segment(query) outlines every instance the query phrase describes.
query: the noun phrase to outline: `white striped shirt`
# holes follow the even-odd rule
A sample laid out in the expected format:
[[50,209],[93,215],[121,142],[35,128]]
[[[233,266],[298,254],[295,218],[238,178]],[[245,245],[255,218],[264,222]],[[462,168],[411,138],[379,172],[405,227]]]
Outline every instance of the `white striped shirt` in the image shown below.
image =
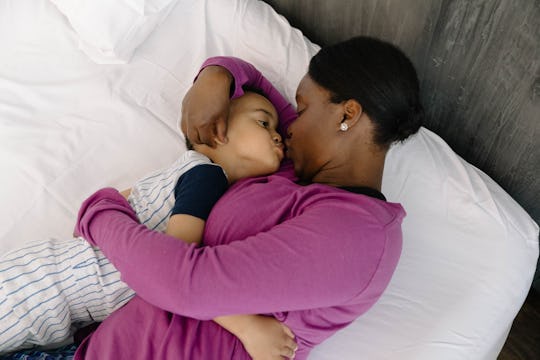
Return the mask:
[[168,168],[156,171],[143,178],[136,182],[132,189],[128,200],[130,204],[135,211],[141,223],[145,225],[150,229],[164,232],[173,207],[175,203],[174,189],[178,180],[183,174],[197,165],[206,164],[213,164],[208,157],[198,152],[189,150]]
[[[102,253],[99,249],[93,247],[82,238],[61,240],[55,239],[34,242],[24,247],[2,255],[0,259],[0,354],[29,346],[56,343],[69,339],[73,332],[72,323],[84,324],[94,321],[100,321],[127,302],[135,294],[120,278],[120,274]],[[193,167],[204,164],[213,164],[206,156],[194,151],[187,151],[169,167],[156,171],[136,182],[128,199],[142,224],[153,230],[164,231],[175,202],[174,190],[179,178]]]

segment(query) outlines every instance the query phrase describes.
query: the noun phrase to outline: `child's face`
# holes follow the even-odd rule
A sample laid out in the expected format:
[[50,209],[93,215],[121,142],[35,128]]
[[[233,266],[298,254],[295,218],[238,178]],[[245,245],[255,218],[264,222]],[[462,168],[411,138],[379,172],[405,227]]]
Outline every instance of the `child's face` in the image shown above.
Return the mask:
[[278,116],[276,110],[269,100],[258,94],[246,91],[245,95],[232,101],[230,109],[227,136],[229,140],[220,151],[229,151],[234,160],[234,166],[238,173],[239,177],[259,176],[272,173],[278,170],[280,163],[283,158],[283,145],[281,137],[276,130],[278,123]]

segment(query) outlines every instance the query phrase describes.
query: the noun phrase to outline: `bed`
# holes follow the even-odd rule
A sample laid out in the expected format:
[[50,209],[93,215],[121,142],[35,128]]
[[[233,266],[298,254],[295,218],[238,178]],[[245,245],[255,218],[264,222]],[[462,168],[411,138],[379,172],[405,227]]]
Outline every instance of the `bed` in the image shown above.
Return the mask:
[[[0,127],[0,252],[6,252],[43,237],[70,238],[79,203],[96,189],[106,186],[126,188],[142,175],[172,162],[185,148],[178,129],[181,101],[201,63],[211,55],[239,56],[256,65],[293,104],[296,86],[319,47],[276,11],[284,12],[298,26],[304,24],[310,37],[327,43],[353,35],[354,31],[392,40],[409,52],[419,69],[428,117],[427,126],[409,140],[391,147],[384,170],[383,192],[390,201],[401,202],[408,214],[403,224],[404,246],[399,265],[386,292],[371,310],[314,350],[309,359],[495,359],[533,282],[538,256],[539,187],[538,118],[538,6],[523,4],[520,34],[530,35],[514,47],[531,57],[531,61],[507,50],[505,63],[480,63],[494,52],[477,53],[469,72],[455,72],[456,62],[448,57],[461,31],[475,32],[469,11],[490,26],[477,32],[483,39],[504,35],[497,26],[504,9],[495,8],[490,21],[488,9],[441,1],[416,9],[403,9],[399,1],[369,2],[313,2],[312,7],[303,1],[214,0],[90,1],[32,0],[5,0],[0,3]],[[73,346],[61,349],[19,354],[11,358],[71,357]],[[448,40],[431,38],[429,44],[418,34],[436,27]],[[491,86],[485,98],[472,92],[469,81]],[[395,33],[375,20],[398,19],[398,14],[404,14]],[[444,27],[430,15],[433,11],[454,12]],[[492,77],[474,75],[491,64],[502,82],[490,82]],[[537,77],[521,87],[523,78],[511,72],[519,70]],[[495,110],[498,133],[489,125]],[[502,165],[491,157],[500,153]],[[527,45],[537,42],[531,53]],[[498,141],[489,143],[488,137],[497,137]],[[516,59],[516,68],[507,64]],[[496,99],[506,99],[501,106]]]

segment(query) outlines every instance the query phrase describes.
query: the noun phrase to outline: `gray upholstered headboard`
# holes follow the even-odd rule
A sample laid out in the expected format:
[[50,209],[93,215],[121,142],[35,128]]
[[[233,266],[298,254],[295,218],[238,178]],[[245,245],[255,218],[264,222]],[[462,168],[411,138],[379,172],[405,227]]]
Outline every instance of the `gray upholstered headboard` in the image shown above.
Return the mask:
[[[265,0],[278,12],[286,17],[292,25],[301,29],[308,38],[321,45],[330,44],[359,34],[374,36],[397,44],[409,55],[418,70],[427,117],[426,126],[444,138],[458,154],[493,178],[516,200],[524,207],[536,222],[540,224],[540,0],[433,0],[429,1],[401,0],[339,0],[335,1],[317,0]],[[536,272],[535,288],[540,289],[540,271]]]

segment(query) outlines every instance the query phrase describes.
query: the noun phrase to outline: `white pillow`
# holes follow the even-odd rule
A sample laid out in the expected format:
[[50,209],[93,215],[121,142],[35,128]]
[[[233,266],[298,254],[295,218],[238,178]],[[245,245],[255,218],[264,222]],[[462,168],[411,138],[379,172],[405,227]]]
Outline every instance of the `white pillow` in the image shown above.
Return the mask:
[[396,270],[388,287],[379,300],[367,313],[315,349],[311,358],[315,360],[354,359],[350,354],[361,354],[364,359],[438,360],[479,359],[495,359],[505,340],[513,319],[521,307],[530,287],[538,255],[538,227],[527,213],[506,192],[484,173],[458,156],[439,136],[424,127],[419,132],[404,142],[392,146],[387,156],[383,178],[382,191],[389,201],[401,203],[407,212],[403,225],[403,250]]
[[95,62],[101,64],[112,64],[129,62],[135,50],[166,17],[175,5],[176,0],[51,0],[65,16],[78,36],[79,48],[89,56]]
[[239,57],[255,65],[290,102],[294,104],[296,88],[300,80],[306,72],[309,61],[321,48],[309,40],[297,29],[292,27],[284,17],[277,14],[267,3],[260,1],[228,0],[178,0],[177,5],[162,24],[158,27],[138,49],[130,64],[117,73],[118,77],[112,81],[115,91],[128,101],[139,104],[157,116],[177,132],[181,101],[203,62],[209,57],[219,55]]

